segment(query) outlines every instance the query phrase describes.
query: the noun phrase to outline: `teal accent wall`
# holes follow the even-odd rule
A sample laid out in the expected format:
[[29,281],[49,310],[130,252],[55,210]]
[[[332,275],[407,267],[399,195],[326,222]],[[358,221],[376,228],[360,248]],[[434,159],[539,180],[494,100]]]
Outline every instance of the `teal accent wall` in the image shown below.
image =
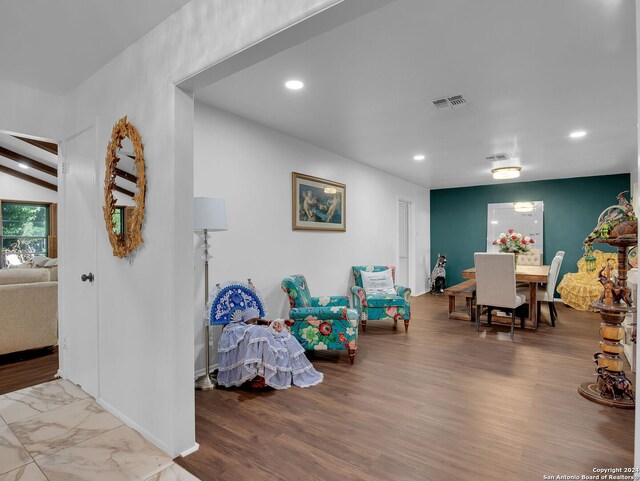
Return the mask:
[[[525,182],[458,188],[430,190],[431,223],[430,227],[431,243],[431,266],[435,265],[438,253],[447,254],[447,286],[454,285],[462,281],[461,271],[474,265],[473,253],[486,251],[487,223],[487,204],[523,201],[544,201],[544,263],[549,265],[556,251],[564,250],[565,254],[558,283],[566,272],[577,272],[576,262],[583,256],[582,243],[596,225],[599,214],[606,208],[617,203],[616,194],[630,189],[630,174],[613,175],[542,181]],[[599,245],[601,251],[614,251],[608,245]]]

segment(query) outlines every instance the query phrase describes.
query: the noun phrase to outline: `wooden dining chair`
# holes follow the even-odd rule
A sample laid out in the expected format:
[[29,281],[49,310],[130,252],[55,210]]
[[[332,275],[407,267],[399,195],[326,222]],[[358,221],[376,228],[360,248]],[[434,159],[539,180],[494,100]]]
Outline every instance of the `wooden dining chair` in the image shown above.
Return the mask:
[[[525,297],[516,293],[515,266],[514,254],[498,253],[474,253],[476,276],[476,331],[480,330],[480,317],[483,306],[487,311],[487,322],[491,326],[492,310],[498,308],[511,313],[511,329],[510,336],[513,340],[515,328],[516,309],[525,303]],[[524,318],[520,319],[524,326]]]

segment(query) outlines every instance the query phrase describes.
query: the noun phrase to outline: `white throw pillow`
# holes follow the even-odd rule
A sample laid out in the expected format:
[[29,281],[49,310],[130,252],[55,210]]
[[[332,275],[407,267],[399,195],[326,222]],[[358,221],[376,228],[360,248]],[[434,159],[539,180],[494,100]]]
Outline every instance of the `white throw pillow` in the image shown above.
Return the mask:
[[395,288],[379,288],[377,289],[370,289],[365,291],[367,295],[397,295],[397,292]]
[[361,274],[363,288],[367,294],[377,295],[384,294],[396,294],[396,291],[394,287],[391,269],[378,272],[370,272],[362,271]]
[[34,267],[44,267],[46,263],[50,260],[48,257],[44,256],[34,256],[31,261]]
[[58,259],[56,258],[52,259],[49,259],[44,266],[45,267],[49,268],[50,267],[54,267],[58,265]]

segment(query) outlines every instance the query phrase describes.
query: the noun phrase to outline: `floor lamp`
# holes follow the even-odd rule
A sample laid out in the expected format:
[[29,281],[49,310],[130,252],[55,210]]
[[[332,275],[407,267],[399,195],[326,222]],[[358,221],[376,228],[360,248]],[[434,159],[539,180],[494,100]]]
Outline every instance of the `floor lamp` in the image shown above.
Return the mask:
[[[227,231],[227,221],[225,203],[223,199],[202,197],[194,197],[194,232],[202,232],[204,251],[202,258],[204,262],[205,288],[205,307],[207,304],[209,293],[209,282],[208,267],[210,259],[208,233],[212,231]],[[209,334],[210,324],[207,317],[204,325],[205,347],[205,374],[196,379],[195,384],[195,388],[201,390],[212,390],[215,386],[210,377]]]

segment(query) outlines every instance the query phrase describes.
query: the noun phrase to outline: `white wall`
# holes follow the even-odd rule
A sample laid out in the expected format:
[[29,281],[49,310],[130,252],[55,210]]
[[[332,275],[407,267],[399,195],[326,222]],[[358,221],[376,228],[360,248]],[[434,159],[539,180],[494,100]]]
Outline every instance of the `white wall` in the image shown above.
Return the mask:
[[[372,264],[397,265],[398,247],[398,199],[409,201],[413,206],[414,244],[411,284],[414,293],[425,293],[429,242],[429,193],[426,189],[271,129],[265,126],[206,105],[196,101],[194,145],[194,195],[226,199],[229,231],[212,233],[213,258],[210,264],[210,287],[226,280],[245,280],[250,277],[265,299],[271,317],[285,317],[288,313],[288,301],[279,284],[286,275],[300,273],[305,275],[313,295],[347,295],[351,281],[350,266]],[[292,170],[346,184],[346,232],[293,231],[291,224],[291,176]],[[196,370],[203,368],[202,314],[204,305],[204,274],[198,251],[195,274],[196,292]],[[212,347],[213,365],[217,361]]]
[[[64,139],[94,124],[97,136],[94,147],[86,150],[85,161],[95,163],[98,177],[95,211],[100,211],[104,152],[109,140],[113,124],[124,115],[137,127],[144,144],[147,178],[146,214],[143,229],[144,244],[131,263],[113,257],[103,228],[98,235],[96,281],[98,293],[99,353],[99,400],[171,455],[194,448],[195,422],[193,385],[194,335],[192,220],[193,179],[188,120],[191,97],[174,88],[176,84],[221,60],[335,2],[330,0],[208,0],[193,0],[81,84],[65,98]],[[80,291],[79,282],[66,285],[60,304],[72,303]],[[61,221],[81,222],[73,205],[61,205]],[[91,257],[81,250],[72,255]],[[61,226],[61,245],[65,228]]]
[[56,141],[61,139],[63,112],[64,106],[63,97],[52,94],[21,85],[0,80],[0,131],[23,134]]
[[58,197],[57,192],[53,191],[32,183],[17,178],[4,173],[0,173],[0,199],[9,200],[18,200],[38,202],[57,202]]

